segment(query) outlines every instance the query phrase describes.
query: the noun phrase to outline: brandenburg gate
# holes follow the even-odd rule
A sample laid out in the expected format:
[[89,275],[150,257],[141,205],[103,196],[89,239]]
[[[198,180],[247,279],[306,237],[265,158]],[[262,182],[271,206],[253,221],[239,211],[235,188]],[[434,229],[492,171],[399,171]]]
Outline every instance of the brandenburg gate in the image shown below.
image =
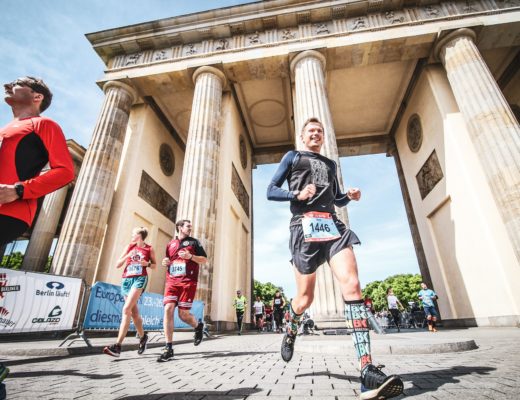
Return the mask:
[[[324,155],[338,161],[338,157],[382,153],[394,157],[421,273],[439,294],[439,305],[445,324],[472,326],[500,325],[514,326],[520,323],[520,138],[518,111],[520,107],[520,0],[414,1],[364,0],[357,1],[271,0],[191,14],[92,33],[86,36],[107,67],[99,83],[106,96],[64,221],[51,272],[84,278],[89,285],[96,281],[120,283],[120,272],[113,267],[134,226],[147,226],[159,259],[174,231],[175,218],[191,218],[195,236],[202,241],[210,260],[200,275],[198,297],[206,303],[206,317],[219,329],[230,329],[234,320],[231,294],[240,286],[251,299],[253,236],[252,190],[265,191],[265,187],[253,187],[252,170],[259,164],[279,162],[285,152],[299,147],[298,138],[303,120],[315,115],[325,124]],[[320,269],[313,312],[316,320],[331,324],[343,318],[343,304],[336,284],[328,267]],[[162,293],[164,280],[164,272],[153,272],[148,290]],[[342,181],[350,186],[348,171],[343,171]]]

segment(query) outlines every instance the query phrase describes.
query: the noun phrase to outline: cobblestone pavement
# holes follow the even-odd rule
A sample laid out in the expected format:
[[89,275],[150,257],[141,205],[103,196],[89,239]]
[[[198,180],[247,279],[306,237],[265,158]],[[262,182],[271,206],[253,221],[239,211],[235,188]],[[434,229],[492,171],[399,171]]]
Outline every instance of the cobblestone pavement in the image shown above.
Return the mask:
[[[278,354],[282,336],[275,334],[250,334],[239,336],[226,336],[204,341],[198,348],[189,343],[175,345],[175,359],[167,363],[157,363],[156,358],[162,352],[160,348],[149,349],[140,357],[135,350],[124,352],[119,360],[102,354],[75,356],[23,357],[19,356],[1,357],[11,370],[10,376],[6,379],[7,399],[141,399],[150,400],[185,399],[226,400],[237,399],[304,400],[309,398],[328,400],[355,399],[359,391],[359,374],[353,352],[348,354],[322,354],[297,352],[289,364],[284,363]],[[405,397],[417,399],[520,399],[520,329],[475,329],[471,335],[464,331],[466,337],[472,336],[480,347],[476,350],[457,353],[401,355],[397,354],[376,356],[374,361],[386,365],[386,373],[401,375],[405,383]],[[352,340],[347,335],[344,340]]]

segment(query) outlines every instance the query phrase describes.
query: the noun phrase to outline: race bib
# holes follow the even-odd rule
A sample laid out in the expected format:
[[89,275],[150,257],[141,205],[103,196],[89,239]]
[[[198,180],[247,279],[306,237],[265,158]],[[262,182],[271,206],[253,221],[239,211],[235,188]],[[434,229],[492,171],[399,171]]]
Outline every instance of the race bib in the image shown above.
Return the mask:
[[176,260],[170,265],[169,270],[170,275],[175,276],[187,275],[186,274],[186,264],[184,260]]
[[281,303],[281,299],[275,299],[275,305],[280,305]]
[[310,242],[329,241],[341,237],[330,213],[318,212],[308,212],[303,215],[302,224],[305,242]]
[[141,264],[131,264],[127,266],[126,275],[142,275],[143,268]]

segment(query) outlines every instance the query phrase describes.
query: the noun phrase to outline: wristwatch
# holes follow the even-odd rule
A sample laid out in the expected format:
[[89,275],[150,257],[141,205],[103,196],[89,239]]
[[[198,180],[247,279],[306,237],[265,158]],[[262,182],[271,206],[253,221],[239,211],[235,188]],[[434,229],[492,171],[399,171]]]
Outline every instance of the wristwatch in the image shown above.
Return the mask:
[[17,196],[18,194],[19,199],[22,199],[24,194],[24,185],[21,183],[16,183],[14,186]]
[[300,194],[300,190],[295,190],[291,193],[293,193],[295,199],[297,199],[298,195]]

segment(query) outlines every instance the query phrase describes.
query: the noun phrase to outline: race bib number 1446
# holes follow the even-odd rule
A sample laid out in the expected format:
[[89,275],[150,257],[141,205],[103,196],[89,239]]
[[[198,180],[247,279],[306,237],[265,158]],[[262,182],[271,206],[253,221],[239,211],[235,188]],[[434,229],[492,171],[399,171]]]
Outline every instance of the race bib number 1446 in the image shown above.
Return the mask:
[[303,215],[302,224],[305,242],[328,241],[336,239],[341,236],[334,222],[330,213],[316,212],[308,212]]

